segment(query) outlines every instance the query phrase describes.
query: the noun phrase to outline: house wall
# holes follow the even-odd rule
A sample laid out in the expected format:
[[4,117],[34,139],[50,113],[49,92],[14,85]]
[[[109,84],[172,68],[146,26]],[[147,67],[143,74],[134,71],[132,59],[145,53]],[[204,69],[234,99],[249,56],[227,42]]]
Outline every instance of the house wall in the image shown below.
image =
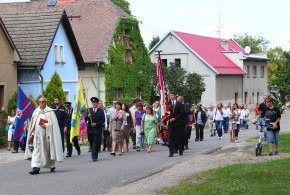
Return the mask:
[[[216,73],[202,61],[186,47],[175,37],[168,35],[163,41],[155,50],[162,50],[161,57],[163,59],[167,59],[167,63],[174,62],[176,58],[181,58],[181,67],[185,69],[189,73],[195,72],[199,74],[203,77],[205,85],[205,91],[202,95],[201,99],[201,103],[206,107],[216,102],[216,92],[215,94],[216,82],[215,77]],[[152,62],[155,63],[157,54],[151,51],[150,56]]]
[[[217,98],[216,102],[222,102],[223,104],[227,104],[230,102],[231,104],[236,103],[239,105],[242,103],[243,87],[242,82],[243,84],[243,76],[241,75],[217,75],[216,78],[216,90]],[[235,94],[237,94],[237,101],[235,99]]]
[[1,27],[0,28],[0,109],[2,109],[2,107],[6,107],[9,99],[12,95],[17,89],[17,66],[13,63],[14,57],[14,51],[9,44],[8,40],[7,40]]
[[[254,60],[248,59],[244,61],[244,68],[248,73],[249,74],[245,75],[244,88],[244,92],[248,94],[246,99],[245,94],[244,97],[244,103],[249,105],[249,107],[254,108],[254,107],[257,102],[260,103],[263,101],[263,96],[264,94],[268,94],[267,81],[267,61],[263,60]],[[256,66],[257,71],[255,76],[253,73],[254,66]],[[261,67],[264,67],[264,73],[262,76],[261,73]],[[251,68],[248,72],[247,67]]]
[[105,78],[103,70],[100,68],[97,74],[97,65],[91,64],[86,64],[84,70],[79,70],[79,77],[82,78],[85,91],[87,98],[88,105],[91,106],[90,102],[90,98],[93,97],[97,97],[104,102],[105,102],[105,84],[104,82]]
[[[69,41],[66,35],[65,30],[62,25],[59,25],[59,27],[56,34],[49,52],[41,73],[43,77],[44,85],[44,89],[45,89],[47,85],[55,71],[58,73],[62,81],[62,86],[64,91],[68,93],[67,101],[73,102],[72,103],[73,107],[75,104],[75,99],[77,94],[78,76],[78,68],[77,66],[75,57]],[[55,53],[54,46],[56,45],[58,46],[58,50],[57,54],[59,58],[60,56],[60,46],[63,46],[64,56],[64,63],[58,62],[55,61]]]

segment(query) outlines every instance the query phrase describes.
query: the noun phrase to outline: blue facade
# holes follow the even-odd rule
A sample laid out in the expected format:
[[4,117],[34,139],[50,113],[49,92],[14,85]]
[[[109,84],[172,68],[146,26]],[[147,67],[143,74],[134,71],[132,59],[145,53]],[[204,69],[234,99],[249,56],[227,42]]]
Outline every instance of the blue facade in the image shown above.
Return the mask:
[[[44,64],[43,68],[40,73],[43,78],[43,88],[45,89],[47,85],[55,71],[58,73],[62,81],[62,87],[66,94],[67,100],[68,101],[72,102],[73,107],[75,104],[75,100],[77,92],[78,78],[78,69],[75,56],[70,45],[69,40],[66,35],[65,30],[61,24],[60,24],[56,33],[46,60]],[[34,98],[41,94],[41,86],[40,77],[37,72],[38,71],[32,70],[29,71],[20,69],[19,72],[18,81],[26,92],[28,94],[32,94]]]

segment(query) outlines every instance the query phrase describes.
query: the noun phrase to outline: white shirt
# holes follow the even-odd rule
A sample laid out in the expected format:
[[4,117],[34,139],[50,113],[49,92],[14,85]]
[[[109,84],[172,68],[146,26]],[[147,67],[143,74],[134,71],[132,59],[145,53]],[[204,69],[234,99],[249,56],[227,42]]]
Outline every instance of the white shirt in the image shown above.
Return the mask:
[[225,108],[227,109],[223,108],[222,110],[223,114],[223,117],[229,117],[231,112],[230,109],[231,108]]
[[223,117],[222,110],[216,109],[215,112],[214,116],[214,120],[219,121],[223,121]]

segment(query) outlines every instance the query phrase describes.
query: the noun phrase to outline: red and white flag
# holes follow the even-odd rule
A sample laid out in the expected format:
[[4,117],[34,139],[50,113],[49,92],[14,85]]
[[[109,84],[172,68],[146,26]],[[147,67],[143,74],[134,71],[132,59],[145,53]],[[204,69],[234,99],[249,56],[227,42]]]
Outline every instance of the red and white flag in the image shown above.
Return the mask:
[[164,78],[164,76],[162,68],[162,63],[161,59],[160,54],[158,54],[157,61],[157,77],[158,89],[160,93],[160,97],[161,113],[161,120],[165,126],[166,125],[167,125],[170,114],[170,109],[167,92],[166,85]]

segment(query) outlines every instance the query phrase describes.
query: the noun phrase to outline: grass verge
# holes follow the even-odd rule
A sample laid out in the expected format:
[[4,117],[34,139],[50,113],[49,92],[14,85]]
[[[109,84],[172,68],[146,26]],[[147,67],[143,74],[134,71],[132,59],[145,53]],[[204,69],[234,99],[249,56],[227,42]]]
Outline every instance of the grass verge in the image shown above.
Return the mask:
[[[181,181],[179,185],[171,188],[166,188],[161,191],[162,194],[237,194],[279,194],[283,195],[289,194],[290,188],[289,182],[290,180],[290,171],[289,166],[290,162],[290,158],[279,160],[275,160],[264,163],[246,164],[237,164],[192,175],[185,180]],[[280,142],[279,149],[280,152],[289,152],[290,144],[289,140],[290,138],[290,132],[279,135]],[[267,145],[264,145],[264,154],[268,149]]]

